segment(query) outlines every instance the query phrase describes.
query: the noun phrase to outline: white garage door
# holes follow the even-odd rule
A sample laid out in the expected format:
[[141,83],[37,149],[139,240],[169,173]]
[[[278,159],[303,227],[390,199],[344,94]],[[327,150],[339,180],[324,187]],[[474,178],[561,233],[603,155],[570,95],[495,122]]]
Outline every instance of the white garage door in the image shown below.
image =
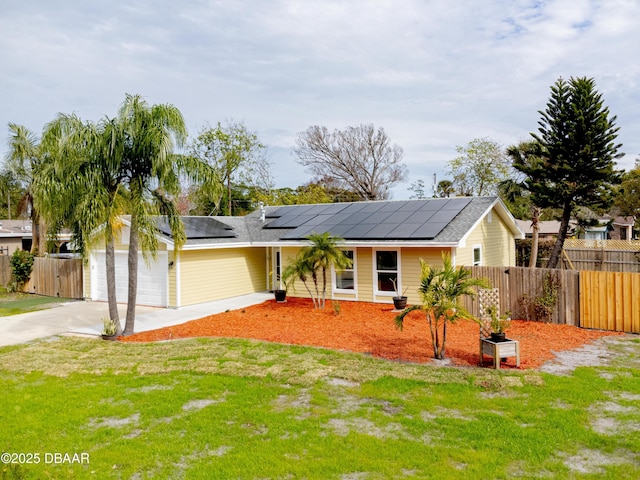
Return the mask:
[[[167,252],[158,252],[156,260],[151,262],[148,266],[139,254],[137,296],[137,304],[144,305],[164,307],[168,306],[168,257]],[[107,301],[106,265],[105,263],[105,251],[99,251],[92,254],[91,281],[92,300]],[[128,268],[127,263],[128,255],[127,251],[116,251],[115,258],[116,293],[118,303],[126,303],[128,288]]]

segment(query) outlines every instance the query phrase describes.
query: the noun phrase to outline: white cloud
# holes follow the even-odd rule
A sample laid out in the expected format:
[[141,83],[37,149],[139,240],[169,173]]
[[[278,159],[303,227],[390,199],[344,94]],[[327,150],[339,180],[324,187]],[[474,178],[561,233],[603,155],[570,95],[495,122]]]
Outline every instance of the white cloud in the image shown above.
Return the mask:
[[[419,177],[430,181],[433,172],[442,177],[444,163],[455,156],[455,147],[478,137],[492,137],[505,146],[524,139],[537,128],[538,110],[545,109],[550,87],[559,76],[593,76],[620,128],[620,139],[629,155],[620,163],[629,168],[640,151],[637,47],[640,7],[637,1],[498,0],[479,2],[471,0],[337,1],[266,0],[261,2],[188,0],[182,2],[141,0],[130,2],[120,0],[47,2],[42,0],[7,4],[0,19],[0,96],[0,130],[10,121],[24,124],[37,132],[59,112],[73,112],[92,120],[114,115],[125,93],[139,93],[153,103],[172,103],[181,109],[193,134],[203,125],[231,118],[245,122],[270,148],[279,186],[296,186],[310,179],[290,154],[297,133],[316,123],[332,129],[368,122],[385,128],[393,141],[403,147],[411,175],[408,183],[395,188],[396,198],[408,197],[407,186]],[[0,155],[6,151],[6,144],[0,140]]]

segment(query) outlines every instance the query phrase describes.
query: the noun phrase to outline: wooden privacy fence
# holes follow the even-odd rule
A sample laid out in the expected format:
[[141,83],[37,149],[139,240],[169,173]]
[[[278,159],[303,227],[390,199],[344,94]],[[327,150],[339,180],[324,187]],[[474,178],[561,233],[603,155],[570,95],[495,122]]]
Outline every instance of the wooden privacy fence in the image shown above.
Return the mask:
[[[632,333],[640,333],[640,274],[636,273],[577,271],[520,267],[466,267],[471,270],[474,277],[487,278],[493,287],[498,288],[500,293],[500,312],[511,312],[512,318],[545,321],[582,327]],[[467,298],[464,305],[473,315],[479,315],[477,301]],[[545,306],[544,298],[549,301]]]
[[0,255],[0,286],[6,287],[9,283],[11,279],[10,256],[6,255]]
[[[578,326],[580,317],[579,284],[579,272],[555,269],[544,269],[540,268],[532,269],[525,267],[487,267],[475,266],[470,268],[474,277],[487,278],[492,286],[498,288],[500,292],[500,309],[502,313],[509,312],[513,318],[537,320]],[[472,313],[477,314],[477,302],[467,300],[466,306]]]
[[[62,259],[35,257],[32,272],[29,280],[24,287],[22,291],[47,296],[79,299],[83,298],[83,276],[82,259]],[[10,257],[0,257],[0,280],[3,286],[9,285],[11,279]]]
[[582,271],[580,274],[581,326],[588,328],[602,329],[632,333],[640,333],[640,274],[634,273],[610,272]]
[[631,272],[636,273],[640,272],[640,252],[636,251],[623,250],[599,249],[593,248],[591,249],[565,248],[564,251],[568,260],[564,259],[562,263],[563,267],[568,269],[597,271],[618,272]]

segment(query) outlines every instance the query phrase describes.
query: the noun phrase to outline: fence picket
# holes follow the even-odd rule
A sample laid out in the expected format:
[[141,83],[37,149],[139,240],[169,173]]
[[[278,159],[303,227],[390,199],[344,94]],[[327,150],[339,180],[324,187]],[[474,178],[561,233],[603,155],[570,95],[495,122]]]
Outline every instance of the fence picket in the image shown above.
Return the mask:
[[[30,279],[24,286],[23,291],[36,294],[55,297],[72,298],[78,299],[83,298],[83,271],[81,259],[61,259],[46,257],[35,257]],[[11,280],[11,270],[8,256],[0,256],[0,282],[1,286],[7,286]]]
[[[550,275],[558,280],[558,300],[549,321],[588,328],[635,333],[640,333],[640,274],[627,272],[577,271],[541,269],[530,269],[526,267],[466,267],[471,269],[474,277],[484,277],[490,279],[491,286],[500,288],[500,307],[502,312],[510,310],[513,318],[536,320],[536,313],[523,302],[523,296],[533,299],[541,295],[545,279]],[[477,310],[473,302],[466,301],[465,305],[472,313],[477,315]]]

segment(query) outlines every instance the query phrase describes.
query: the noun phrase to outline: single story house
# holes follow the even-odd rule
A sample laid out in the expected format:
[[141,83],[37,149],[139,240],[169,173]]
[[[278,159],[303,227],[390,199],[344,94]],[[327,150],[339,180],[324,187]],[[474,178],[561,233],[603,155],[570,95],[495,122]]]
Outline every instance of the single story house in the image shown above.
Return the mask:
[[30,250],[32,241],[32,225],[30,220],[5,220],[0,220],[0,255],[11,255],[17,250]]
[[[539,221],[538,237],[539,241],[548,241],[555,240],[560,230],[560,221],[552,220],[546,221]],[[533,237],[533,228],[531,220],[524,220],[516,219],[516,222],[519,227],[525,234],[525,238],[529,239]],[[571,236],[575,233],[576,226],[574,221],[571,221],[569,226],[568,235]]]
[[633,229],[635,224],[635,216],[614,216],[606,215],[595,219],[594,225],[587,226],[583,227],[583,232],[580,233],[580,238],[587,240],[630,240],[634,238],[634,233]]
[[[15,250],[21,250],[30,251],[32,246],[33,237],[32,226],[32,221],[28,219],[22,219],[6,220],[0,220],[0,255],[12,255]],[[57,250],[61,253],[68,253],[71,234],[68,230],[64,230],[58,234],[56,242]]]
[[[449,252],[456,265],[515,266],[515,239],[525,238],[523,233],[501,200],[496,197],[461,197],[397,201],[382,201],[265,207],[244,217],[183,217],[188,240],[179,251],[175,250],[170,228],[159,222],[159,249],[156,259],[146,263],[141,260],[139,266],[138,303],[142,304],[176,308],[251,293],[281,288],[280,273],[293,260],[309,234],[328,232],[343,239],[341,246],[353,261],[353,268],[342,272],[331,272],[328,298],[391,303],[394,292],[390,279],[397,280],[399,290],[406,290],[410,302],[416,302],[420,271],[420,258],[434,264],[441,263],[442,252]],[[95,250],[90,256],[85,274],[85,296],[95,300],[106,300],[105,250]],[[117,300],[125,303],[127,290],[127,251],[128,227],[124,226],[116,251]],[[305,296],[305,288],[296,288],[287,294]]]
[[636,218],[633,216],[615,216],[611,221],[611,228],[609,232],[609,238],[615,240],[631,240],[638,237],[634,237],[634,229]]

